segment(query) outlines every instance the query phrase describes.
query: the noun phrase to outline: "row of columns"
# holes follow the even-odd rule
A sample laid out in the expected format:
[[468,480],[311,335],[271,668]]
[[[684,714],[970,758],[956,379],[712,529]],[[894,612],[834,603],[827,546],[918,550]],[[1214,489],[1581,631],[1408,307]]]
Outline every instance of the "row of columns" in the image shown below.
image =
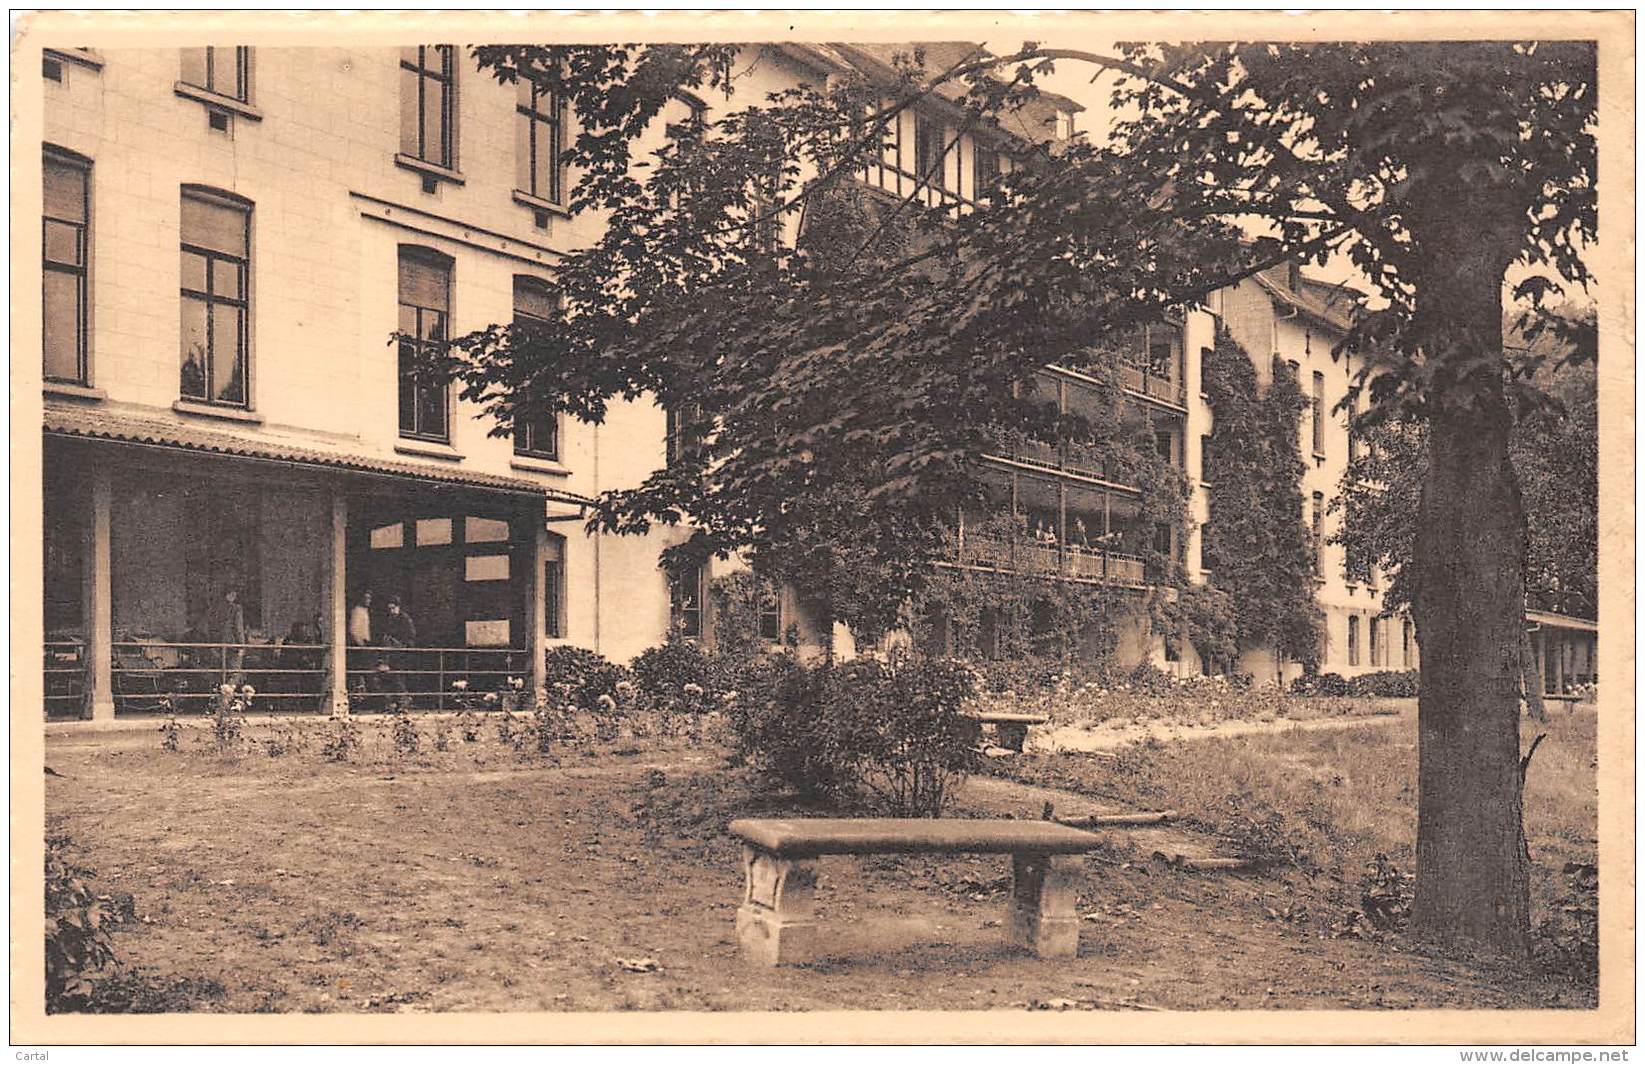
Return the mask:
[[[90,515],[85,527],[83,597],[86,638],[85,698],[82,716],[98,722],[114,719],[111,528],[113,495],[112,475],[107,463],[97,463],[90,469]],[[336,483],[328,489],[329,532],[323,576],[323,636],[328,649],[323,707],[330,715],[345,716],[349,709],[347,669],[348,642],[347,563],[348,495]],[[538,499],[523,524],[534,532],[526,555],[530,563],[525,608],[528,686],[540,704],[545,692],[546,612],[547,584],[545,563],[549,538],[542,503]]]

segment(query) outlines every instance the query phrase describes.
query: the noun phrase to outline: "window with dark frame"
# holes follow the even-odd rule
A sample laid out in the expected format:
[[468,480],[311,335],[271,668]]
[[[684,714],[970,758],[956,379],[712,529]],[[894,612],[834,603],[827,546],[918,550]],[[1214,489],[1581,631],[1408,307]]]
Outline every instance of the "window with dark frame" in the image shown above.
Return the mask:
[[1312,419],[1312,447],[1315,455],[1323,455],[1325,450],[1325,417],[1324,374],[1315,371],[1312,376],[1312,397],[1311,401]]
[[181,48],[181,81],[185,84],[225,97],[244,102],[250,102],[250,47],[211,47]]
[[547,552],[544,561],[545,570],[544,593],[544,611],[545,635],[551,639],[565,638],[564,619],[565,572],[564,539],[552,534],[548,537]]
[[407,156],[448,169],[455,169],[455,150],[453,122],[455,91],[455,47],[448,45],[403,47],[400,63],[401,101],[401,151]]
[[1315,574],[1321,574],[1325,571],[1324,556],[1323,523],[1324,509],[1324,497],[1322,492],[1313,492],[1311,500],[1312,507],[1311,522],[1311,532],[1315,562]]
[[425,362],[443,348],[449,333],[451,260],[437,251],[416,246],[402,246],[399,251],[399,429],[400,437],[444,443],[449,443],[449,383],[430,379]]
[[973,195],[975,199],[981,199],[988,195],[1001,176],[999,152],[978,143],[973,146]]
[[249,406],[248,371],[249,323],[249,248],[251,205],[225,193],[186,186],[181,193],[180,251],[181,255],[180,397],[187,400],[238,407]]
[[562,154],[565,110],[563,100],[548,87],[522,76],[517,83],[516,134],[517,188],[529,195],[554,204],[562,204],[564,199]]
[[1202,434],[1200,438],[1200,452],[1201,470],[1200,479],[1202,483],[1210,483],[1212,479],[1212,447],[1210,434]]
[[[514,324],[529,326],[533,323],[548,323],[560,314],[559,296],[547,282],[525,275],[516,275],[514,279]],[[551,412],[516,418],[514,430],[514,452],[520,455],[555,460],[559,459],[559,417]]]
[[768,642],[777,643],[782,641],[782,619],[780,590],[768,582],[761,582],[761,596],[758,609],[758,632],[760,639]]
[[667,465],[672,466],[682,462],[701,442],[700,428],[698,424],[702,417],[701,408],[695,404],[686,406],[683,410],[672,408],[666,410],[665,436]]
[[43,375],[46,380],[85,385],[88,381],[89,283],[90,161],[48,148],[44,154],[42,255],[43,277]]
[[1347,620],[1347,644],[1348,666],[1359,666],[1359,616],[1351,615]]
[[1402,667],[1409,669],[1412,664],[1412,654],[1413,634],[1412,623],[1405,619],[1402,623]]
[[947,190],[945,169],[947,150],[944,125],[917,112],[914,117],[916,181],[940,190]]
[[1374,617],[1368,621],[1369,656],[1369,664],[1373,667],[1380,666],[1381,642],[1381,619]]
[[670,584],[670,606],[672,627],[679,636],[686,638],[701,638],[703,634],[702,599],[703,569],[699,566],[689,568],[671,575]]

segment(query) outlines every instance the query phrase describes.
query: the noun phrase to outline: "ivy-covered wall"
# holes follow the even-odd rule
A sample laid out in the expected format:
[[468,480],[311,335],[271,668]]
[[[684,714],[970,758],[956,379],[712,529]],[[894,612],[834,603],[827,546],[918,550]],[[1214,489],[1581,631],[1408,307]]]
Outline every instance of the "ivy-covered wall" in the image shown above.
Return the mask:
[[[1267,389],[1259,388],[1257,368],[1248,353],[1227,331],[1219,331],[1215,344],[1204,360],[1201,377],[1213,416],[1209,486],[1209,523],[1204,532],[1204,551],[1213,586],[1227,597],[1223,607],[1206,600],[1199,607],[1227,611],[1237,649],[1271,648],[1285,658],[1311,666],[1319,661],[1322,613],[1314,598],[1316,558],[1301,487],[1304,466],[1300,450],[1299,418],[1308,405],[1290,365],[1275,356]],[[1223,629],[1222,618],[1205,618],[1202,635]],[[1201,656],[1226,661],[1221,653]]]

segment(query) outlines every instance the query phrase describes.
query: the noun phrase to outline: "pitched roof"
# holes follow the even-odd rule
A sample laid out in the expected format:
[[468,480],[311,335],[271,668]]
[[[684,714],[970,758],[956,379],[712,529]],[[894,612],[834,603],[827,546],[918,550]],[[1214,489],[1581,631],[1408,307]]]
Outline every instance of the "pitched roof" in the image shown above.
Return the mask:
[[391,460],[312,447],[260,434],[230,432],[94,408],[48,406],[44,413],[44,432],[52,436],[102,440],[135,445],[214,454],[394,477],[541,495],[564,502],[583,504],[589,502],[586,497],[524,479],[431,464]]
[[[899,76],[894,62],[898,55],[911,55],[917,50],[923,54],[924,67],[928,74],[937,74],[966,61],[974,55],[981,57],[991,54],[979,44],[971,42],[908,42],[866,43],[852,42],[788,46],[789,52],[833,68],[854,70],[872,82],[891,83]],[[1000,116],[1000,126],[1005,132],[1028,141],[1043,142],[1057,139],[1057,113],[1084,111],[1084,106],[1065,96],[1042,90],[1038,96],[1010,115]],[[965,97],[967,89],[963,82],[955,81],[936,86],[933,95],[951,104]]]

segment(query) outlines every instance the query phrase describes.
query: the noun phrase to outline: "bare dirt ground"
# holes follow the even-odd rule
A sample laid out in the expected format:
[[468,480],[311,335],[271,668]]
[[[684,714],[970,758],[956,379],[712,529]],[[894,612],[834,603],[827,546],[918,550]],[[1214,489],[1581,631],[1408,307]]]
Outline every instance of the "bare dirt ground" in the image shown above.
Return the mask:
[[[1217,854],[1219,841],[1179,828],[1109,833],[1110,845],[1087,858],[1080,956],[1072,961],[1038,961],[1005,945],[1008,859],[990,857],[825,859],[817,896],[830,956],[811,966],[766,971],[738,959],[733,923],[742,888],[736,845],[722,831],[732,816],[809,812],[781,799],[761,798],[748,771],[729,768],[719,747],[621,747],[524,760],[510,752],[432,754],[362,765],[326,763],[314,753],[227,761],[208,751],[162,752],[153,734],[48,740],[47,833],[68,833],[101,892],[131,892],[140,921],[128,922],[114,942],[123,960],[159,984],[187,979],[206,990],[168,1008],[233,1012],[833,1009],[979,1009],[1010,1006],[1124,1009],[1502,1007],[1585,1007],[1594,1004],[1582,988],[1511,968],[1436,959],[1403,942],[1329,938],[1316,923],[1274,919],[1274,913],[1318,892],[1295,875],[1199,874],[1165,869],[1148,857],[1161,842]],[[1047,800],[1063,815],[1103,808],[1087,797],[1046,787],[979,776],[962,788],[954,814],[1036,817]]]

